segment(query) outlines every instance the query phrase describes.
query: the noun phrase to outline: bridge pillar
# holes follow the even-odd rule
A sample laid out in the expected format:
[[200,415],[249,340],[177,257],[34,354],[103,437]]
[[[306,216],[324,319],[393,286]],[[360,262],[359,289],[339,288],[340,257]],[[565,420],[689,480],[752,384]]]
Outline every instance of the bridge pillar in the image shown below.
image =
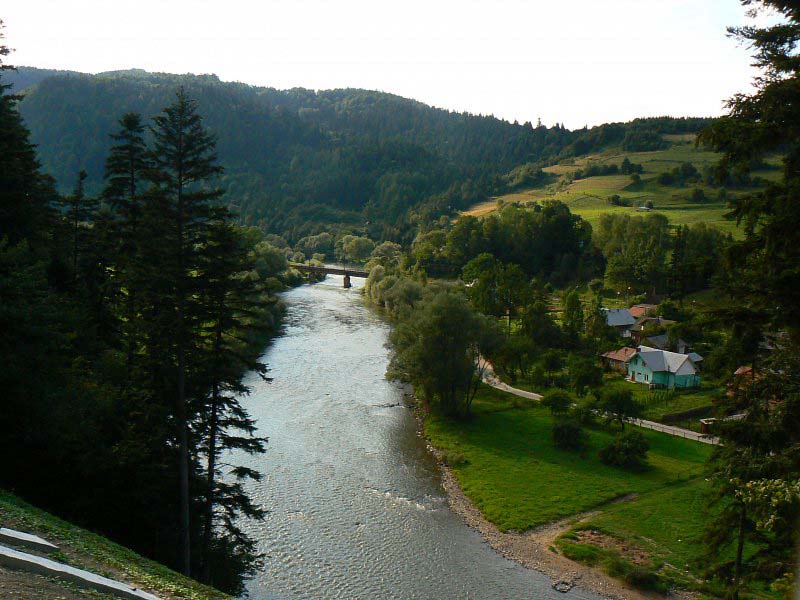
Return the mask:
[[344,275],[343,282],[343,286],[345,289],[353,287],[350,280],[350,277],[346,272]]

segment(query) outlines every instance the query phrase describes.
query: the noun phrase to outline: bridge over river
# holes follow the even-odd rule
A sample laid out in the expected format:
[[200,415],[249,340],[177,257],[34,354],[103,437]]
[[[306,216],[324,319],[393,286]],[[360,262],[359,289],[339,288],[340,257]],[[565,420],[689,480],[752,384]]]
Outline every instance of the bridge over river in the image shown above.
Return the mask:
[[350,289],[351,285],[350,278],[353,277],[367,278],[369,274],[365,269],[356,267],[321,265],[312,265],[296,263],[289,263],[290,267],[302,272],[313,274],[322,274],[326,275],[330,274],[339,275],[343,275],[343,286]]

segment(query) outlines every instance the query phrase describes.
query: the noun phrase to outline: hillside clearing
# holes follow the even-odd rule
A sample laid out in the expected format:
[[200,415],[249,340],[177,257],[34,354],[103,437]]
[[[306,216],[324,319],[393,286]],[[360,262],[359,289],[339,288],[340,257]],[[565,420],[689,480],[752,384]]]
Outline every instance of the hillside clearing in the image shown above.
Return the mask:
[[[730,233],[735,237],[743,235],[733,219],[726,215],[731,211],[726,200],[718,199],[719,188],[700,183],[683,186],[667,186],[657,183],[658,176],[685,163],[691,163],[700,171],[715,164],[720,157],[716,154],[694,146],[694,134],[676,134],[663,136],[673,144],[667,149],[648,152],[626,152],[612,150],[579,158],[560,164],[547,167],[541,170],[559,177],[557,181],[545,187],[515,191],[472,206],[461,214],[481,217],[489,214],[502,205],[511,203],[530,204],[547,200],[558,200],[568,205],[571,211],[581,216],[595,227],[603,214],[642,214],[646,204],[653,203],[652,211],[665,215],[673,225],[687,225],[702,223]],[[641,182],[633,183],[629,175],[622,174],[593,176],[571,181],[571,174],[590,165],[619,165],[626,158],[633,163],[642,165]],[[774,161],[768,161],[767,168],[757,170],[753,174],[766,179],[774,179],[779,174]],[[703,202],[691,202],[689,198],[694,189],[701,189],[707,199]],[[611,196],[618,196],[623,205],[611,205]],[[728,199],[734,198],[744,192],[728,191]]]

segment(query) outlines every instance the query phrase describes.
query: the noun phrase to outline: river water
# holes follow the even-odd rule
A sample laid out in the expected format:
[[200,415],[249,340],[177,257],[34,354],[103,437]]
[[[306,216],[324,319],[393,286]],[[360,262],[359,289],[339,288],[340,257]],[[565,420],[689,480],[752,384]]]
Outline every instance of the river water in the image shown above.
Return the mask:
[[[255,500],[270,512],[264,521],[244,525],[266,555],[264,568],[248,585],[249,596],[256,600],[292,598],[422,598],[426,599],[563,598],[547,577],[499,556],[448,507],[436,466],[417,433],[414,417],[404,405],[403,388],[384,379],[389,355],[386,345],[388,325],[364,306],[358,291],[341,289],[341,277],[330,276],[321,284],[301,286],[282,295],[288,309],[285,330],[264,355],[274,381],[268,385],[254,376],[247,379],[253,390],[243,403],[259,424],[259,434],[270,436],[266,455],[235,459],[263,472],[263,479],[248,486]],[[565,596],[572,599],[597,597],[576,588]]]

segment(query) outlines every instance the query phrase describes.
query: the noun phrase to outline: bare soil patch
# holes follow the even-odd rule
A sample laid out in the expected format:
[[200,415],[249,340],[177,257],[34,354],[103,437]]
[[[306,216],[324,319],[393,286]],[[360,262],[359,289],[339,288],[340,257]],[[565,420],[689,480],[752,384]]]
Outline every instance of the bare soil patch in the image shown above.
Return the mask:
[[653,562],[649,553],[642,549],[633,545],[627,543],[622,540],[595,530],[581,530],[576,533],[579,542],[599,547],[604,549],[617,551],[619,554],[634,564],[645,567],[653,567]]

